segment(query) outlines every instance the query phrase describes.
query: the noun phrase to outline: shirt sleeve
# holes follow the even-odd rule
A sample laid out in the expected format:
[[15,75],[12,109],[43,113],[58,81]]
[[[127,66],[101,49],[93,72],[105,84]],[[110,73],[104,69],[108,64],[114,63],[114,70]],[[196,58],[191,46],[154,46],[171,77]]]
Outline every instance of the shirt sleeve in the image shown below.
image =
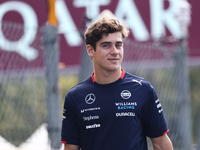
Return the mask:
[[163,110],[161,106],[161,104],[153,88],[152,86],[151,89],[147,97],[147,100],[142,111],[142,115],[144,128],[145,135],[151,138],[155,138],[160,136],[168,132],[169,131],[164,117]]
[[80,130],[78,122],[78,118],[76,108],[72,103],[72,99],[70,99],[66,94],[65,100],[63,112],[62,128],[61,135],[61,143],[64,143],[76,145],[80,145]]

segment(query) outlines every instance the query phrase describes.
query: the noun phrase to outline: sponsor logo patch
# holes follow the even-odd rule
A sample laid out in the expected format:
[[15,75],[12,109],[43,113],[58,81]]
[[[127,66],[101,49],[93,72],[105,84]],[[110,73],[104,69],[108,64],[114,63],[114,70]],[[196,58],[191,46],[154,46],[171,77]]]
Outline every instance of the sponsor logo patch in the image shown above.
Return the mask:
[[99,116],[91,116],[91,115],[87,117],[84,116],[83,119],[85,121],[95,120],[99,119]]
[[119,113],[116,113],[116,117],[121,117],[132,116],[130,117],[135,116],[135,113],[131,112],[130,112],[123,112]]
[[88,125],[87,124],[86,129],[98,128],[102,125],[98,124],[94,124],[92,125]]
[[82,113],[89,111],[93,111],[100,110],[100,107],[95,107],[93,108],[89,108],[80,110],[81,114]]
[[127,109],[135,109],[136,105],[137,107],[137,102],[119,102],[114,104],[116,105],[118,110]]
[[88,104],[90,104],[94,103],[96,98],[94,94],[92,93],[88,94],[85,98],[85,102]]
[[131,93],[127,90],[123,90],[120,95],[122,95],[120,96],[124,99],[129,99],[131,97]]
[[163,110],[161,106],[161,104],[158,98],[155,102],[157,106],[158,111],[160,114]]

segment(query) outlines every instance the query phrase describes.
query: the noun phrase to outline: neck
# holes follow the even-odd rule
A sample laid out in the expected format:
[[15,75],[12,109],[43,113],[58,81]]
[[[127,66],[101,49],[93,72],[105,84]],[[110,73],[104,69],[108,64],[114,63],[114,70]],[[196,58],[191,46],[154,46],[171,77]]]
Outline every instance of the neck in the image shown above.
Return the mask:
[[99,72],[95,70],[94,72],[94,76],[93,76],[95,81],[100,84],[108,84],[114,82],[120,78],[122,73],[121,68],[120,66],[120,68],[114,71],[101,71]]

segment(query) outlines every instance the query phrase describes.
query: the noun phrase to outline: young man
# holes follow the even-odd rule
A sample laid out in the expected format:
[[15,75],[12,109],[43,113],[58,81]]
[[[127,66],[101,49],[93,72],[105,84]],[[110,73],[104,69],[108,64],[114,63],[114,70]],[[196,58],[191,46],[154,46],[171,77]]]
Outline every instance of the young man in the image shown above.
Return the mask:
[[148,150],[147,145],[146,136],[151,139],[154,150],[173,150],[172,144],[167,135],[168,129],[163,114],[160,102],[151,84],[146,80],[142,78],[134,76],[126,72],[121,68],[121,64],[123,57],[123,40],[128,36],[129,30],[116,19],[107,19],[103,18],[89,26],[85,33],[85,40],[87,47],[87,51],[93,62],[94,71],[88,79],[74,87],[66,94],[63,114],[62,133],[61,143],[65,143],[64,150],[144,150]]

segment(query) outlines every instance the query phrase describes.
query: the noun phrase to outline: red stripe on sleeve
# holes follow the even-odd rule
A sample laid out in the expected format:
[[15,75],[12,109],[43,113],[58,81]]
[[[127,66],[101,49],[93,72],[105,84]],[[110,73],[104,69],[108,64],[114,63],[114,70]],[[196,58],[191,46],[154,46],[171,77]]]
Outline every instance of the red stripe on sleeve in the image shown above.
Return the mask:
[[169,128],[167,131],[163,133],[163,135],[169,132]]
[[61,141],[61,143],[67,143],[65,141]]

